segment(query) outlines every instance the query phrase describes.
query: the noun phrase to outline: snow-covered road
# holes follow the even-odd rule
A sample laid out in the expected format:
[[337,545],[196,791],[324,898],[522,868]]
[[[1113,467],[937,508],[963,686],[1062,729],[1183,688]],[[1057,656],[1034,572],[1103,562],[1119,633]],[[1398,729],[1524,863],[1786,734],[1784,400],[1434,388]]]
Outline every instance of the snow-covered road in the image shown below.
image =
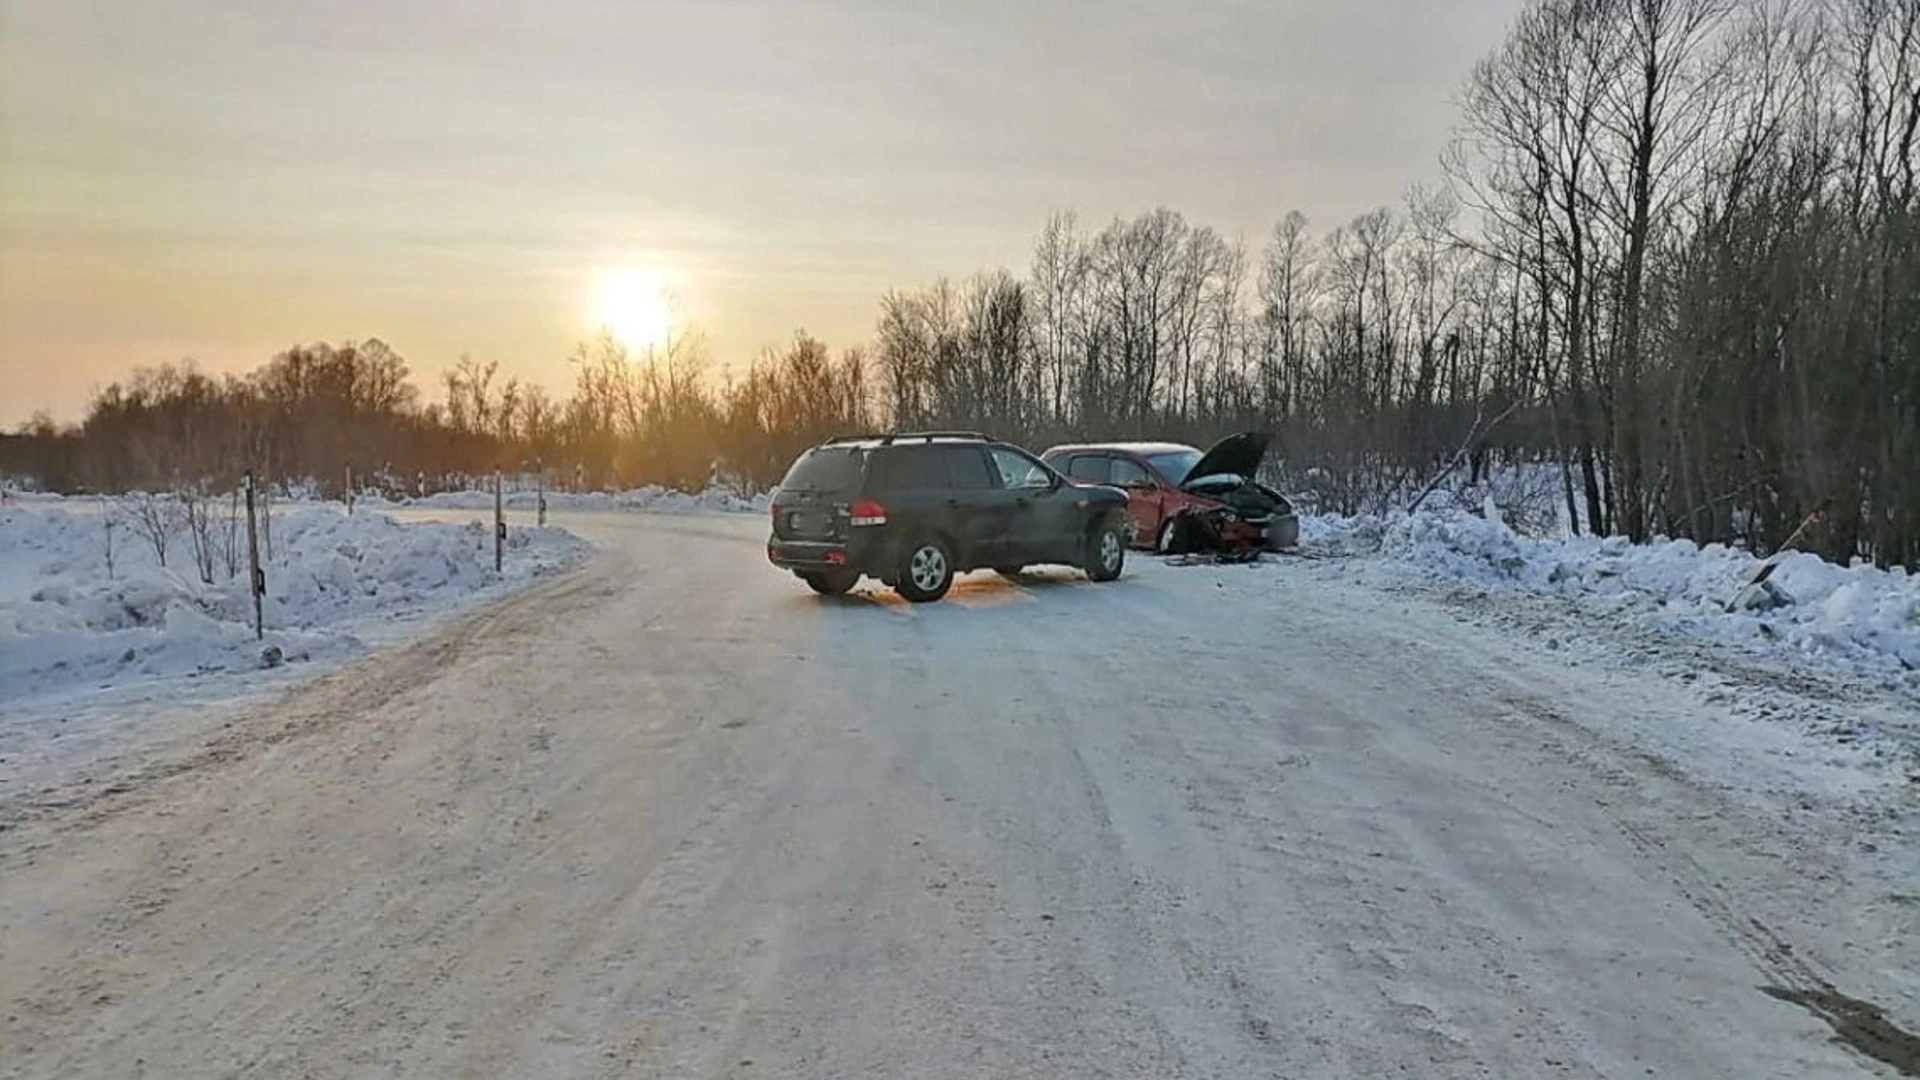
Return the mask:
[[1381,591],[1303,559],[1250,568],[1175,568],[1142,560],[1111,586],[1057,572],[1012,585],[989,575],[964,578],[947,603],[911,608],[881,589],[827,603],[764,564],[762,519],[594,515],[562,520],[604,549],[588,566],[324,678],[179,753],[13,821],[0,835],[0,1073],[25,1076],[1242,1077],[1858,1077],[1920,1067],[1920,891],[1906,862],[1882,858],[1912,794],[1734,791],[1637,737],[1653,724],[1732,730],[1740,721],[1663,674],[1568,664],[1414,596]]

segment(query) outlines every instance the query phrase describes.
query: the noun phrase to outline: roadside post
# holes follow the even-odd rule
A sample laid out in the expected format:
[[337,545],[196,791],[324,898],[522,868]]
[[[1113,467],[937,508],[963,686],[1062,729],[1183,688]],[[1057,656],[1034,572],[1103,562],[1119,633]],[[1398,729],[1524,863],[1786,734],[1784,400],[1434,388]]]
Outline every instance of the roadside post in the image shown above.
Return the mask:
[[1723,607],[1730,613],[1749,607],[1776,605],[1779,601],[1778,588],[1770,583],[1769,579],[1780,563],[1795,547],[1803,536],[1812,526],[1824,522],[1831,509],[1831,499],[1827,499],[1809,513],[1798,526],[1761,565],[1753,576]]
[[256,640],[263,639],[263,601],[266,585],[265,573],[260,561],[259,530],[257,525],[255,481],[253,472],[249,469],[245,475],[245,494],[248,528],[248,541],[250,576],[250,588],[253,604]]
[[536,496],[537,522],[538,526],[544,528],[547,523],[547,504],[544,487],[544,464],[542,459],[537,457],[535,462],[536,478]]
[[506,526],[504,518],[502,479],[501,471],[497,468],[494,475],[495,547],[495,568],[497,574],[503,570],[503,558],[506,535]]

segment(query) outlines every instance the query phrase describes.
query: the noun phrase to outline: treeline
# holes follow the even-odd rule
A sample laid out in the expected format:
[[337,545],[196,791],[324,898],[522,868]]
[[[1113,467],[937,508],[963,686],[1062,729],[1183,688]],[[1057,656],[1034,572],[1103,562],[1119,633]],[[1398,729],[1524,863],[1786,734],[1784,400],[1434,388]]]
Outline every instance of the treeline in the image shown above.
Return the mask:
[[463,359],[441,379],[442,400],[424,403],[403,359],[381,340],[296,346],[247,376],[209,377],[190,363],[144,368],[96,395],[82,423],[64,429],[42,415],[0,440],[0,475],[25,476],[47,491],[229,491],[247,470],[282,489],[339,498],[347,485],[403,497],[465,487],[494,471],[549,473],[557,486],[597,489],[655,483],[693,491],[720,481],[760,490],[772,484],[800,450],[827,437],[871,424],[873,411],[862,390],[863,361],[856,350],[835,360],[823,343],[802,333],[784,351],[771,351],[741,379],[716,386],[704,376],[697,346],[685,340],[637,359],[609,340],[575,352],[576,389],[557,401],[541,387],[500,375],[500,365]]
[[1920,125],[1920,0],[1555,0],[1531,4],[1501,48],[1479,65],[1465,87],[1463,137],[1448,162],[1454,188],[1478,213],[1474,256],[1511,296],[1508,332],[1533,339],[1562,454],[1577,463],[1568,493],[1600,528],[1643,539],[1653,532],[1769,547],[1791,532],[1806,513],[1831,508],[1813,543],[1829,555],[1920,565],[1920,227],[1916,220],[1916,130]]
[[1535,0],[1467,81],[1443,183],[1413,186],[1404,202],[1323,231],[1291,213],[1254,245],[1162,209],[1092,229],[1063,213],[1045,224],[1029,265],[887,294],[870,345],[836,355],[804,333],[732,378],[716,377],[691,338],[636,358],[603,341],[574,354],[574,390],[563,400],[464,360],[426,404],[391,351],[378,342],[293,349],[248,378],[213,380],[179,368],[153,370],[102,394],[79,429],[10,443],[48,485],[120,489],[255,468],[337,489],[345,464],[400,490],[460,483],[465,474],[540,464],[565,484],[770,485],[797,451],[828,434],[890,426],[981,429],[1037,445],[1068,438],[1163,437],[1199,442],[1246,427],[1275,431],[1288,481],[1335,510],[1381,509],[1456,465],[1470,477],[1495,462],[1556,462],[1563,515],[1576,526],[1643,539],[1660,534],[1772,549],[1815,510],[1827,513],[1804,543],[1832,557],[1920,565],[1920,227],[1915,158],[1920,115],[1920,0]]

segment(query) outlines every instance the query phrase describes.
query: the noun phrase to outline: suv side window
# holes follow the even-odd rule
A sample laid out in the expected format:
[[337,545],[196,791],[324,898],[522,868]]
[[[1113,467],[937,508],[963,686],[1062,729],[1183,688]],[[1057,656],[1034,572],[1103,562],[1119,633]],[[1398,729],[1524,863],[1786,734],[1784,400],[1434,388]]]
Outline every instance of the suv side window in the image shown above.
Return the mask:
[[1029,490],[1049,488],[1053,482],[1051,472],[1037,461],[1018,451],[1007,447],[991,447],[990,452],[1001,478],[1003,487],[1008,490]]
[[1110,464],[1114,463],[1107,456],[1087,454],[1073,457],[1069,464],[1069,476],[1074,480],[1088,483],[1105,484],[1110,483]]
[[905,451],[898,449],[883,449],[874,452],[869,467],[869,479],[871,488],[877,493],[889,493],[913,487],[913,462]]
[[928,489],[946,489],[949,485],[946,467],[936,447],[928,446],[895,446],[875,451],[870,474],[873,490],[878,493]]
[[913,457],[916,465],[915,478],[917,487],[928,490],[945,490],[952,486],[946,457],[934,446],[914,448]]
[[1146,469],[1136,462],[1123,458],[1114,458],[1112,462],[1111,483],[1122,487],[1141,486],[1148,483],[1149,475]]
[[986,459],[977,446],[949,446],[940,448],[954,488],[965,490],[985,490],[993,487]]

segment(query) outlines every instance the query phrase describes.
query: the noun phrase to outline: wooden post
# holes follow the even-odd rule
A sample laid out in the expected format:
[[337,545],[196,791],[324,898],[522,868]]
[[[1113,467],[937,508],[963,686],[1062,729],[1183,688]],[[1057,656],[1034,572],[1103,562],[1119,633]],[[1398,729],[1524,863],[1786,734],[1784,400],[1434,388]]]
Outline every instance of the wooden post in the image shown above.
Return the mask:
[[345,481],[344,496],[347,513],[350,517],[353,513],[355,499],[353,470],[350,461],[345,466]]
[[1770,557],[1764,561],[1750,580],[1724,606],[1729,613],[1739,610],[1743,598],[1749,590],[1767,581],[1784,557],[1792,550],[1809,528],[1816,524],[1824,521],[1831,508],[1831,499],[1827,499],[1807,515],[1799,525]]
[[102,517],[105,535],[105,560],[107,575],[110,581],[115,578],[115,560],[114,537],[115,521],[112,507],[109,502],[106,495],[102,494],[100,498]]
[[265,573],[260,561],[259,542],[259,533],[256,523],[256,493],[253,473],[250,469],[246,474],[246,503],[248,519],[248,533],[250,576],[250,590],[253,601],[256,640],[263,639],[263,601],[266,585]]
[[500,470],[496,468],[494,477],[495,513],[495,566],[497,574],[503,570],[503,551],[506,534],[503,503],[502,478]]
[[543,528],[547,525],[547,506],[544,489],[544,465],[542,459],[536,458],[537,525]]

